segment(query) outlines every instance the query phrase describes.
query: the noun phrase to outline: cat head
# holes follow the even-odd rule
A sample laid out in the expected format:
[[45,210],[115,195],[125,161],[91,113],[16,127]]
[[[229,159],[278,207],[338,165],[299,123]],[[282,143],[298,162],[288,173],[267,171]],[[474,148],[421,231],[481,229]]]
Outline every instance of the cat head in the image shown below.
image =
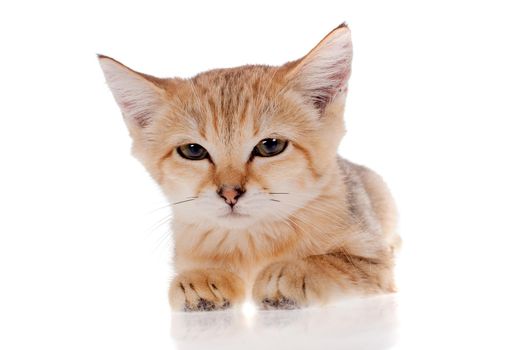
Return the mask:
[[133,152],[159,184],[173,208],[176,220],[188,223],[211,224],[227,228],[243,228],[259,224],[263,221],[282,220],[314,198],[321,195],[336,172],[336,155],[339,142],[344,133],[343,113],[352,56],[350,29],[343,23],[331,32],[304,57],[277,67],[255,65],[208,71],[189,79],[172,78],[162,79],[133,71],[112,58],[100,55],[99,60],[112,93],[121,110],[133,141]]

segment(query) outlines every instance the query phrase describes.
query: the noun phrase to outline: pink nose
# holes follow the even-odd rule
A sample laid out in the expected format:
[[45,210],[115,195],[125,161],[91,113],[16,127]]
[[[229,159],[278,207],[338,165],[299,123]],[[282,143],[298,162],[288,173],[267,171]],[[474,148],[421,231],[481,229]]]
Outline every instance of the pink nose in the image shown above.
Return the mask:
[[239,198],[243,195],[245,191],[240,186],[222,185],[218,191],[218,195],[224,199],[226,203],[230,205],[232,207],[236,204]]

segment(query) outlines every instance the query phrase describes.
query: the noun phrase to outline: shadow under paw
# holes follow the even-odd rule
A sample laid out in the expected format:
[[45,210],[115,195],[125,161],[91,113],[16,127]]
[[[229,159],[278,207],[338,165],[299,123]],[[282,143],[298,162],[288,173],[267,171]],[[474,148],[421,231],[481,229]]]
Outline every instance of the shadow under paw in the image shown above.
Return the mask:
[[211,301],[201,298],[200,298],[198,302],[195,304],[191,304],[187,302],[186,303],[184,309],[184,311],[213,311],[224,310],[230,308],[231,306],[230,302],[227,300],[223,301],[222,304],[217,304]]
[[264,298],[261,303],[261,308],[265,310],[289,310],[298,309],[301,307],[293,300],[285,297],[282,297],[273,299],[268,298]]

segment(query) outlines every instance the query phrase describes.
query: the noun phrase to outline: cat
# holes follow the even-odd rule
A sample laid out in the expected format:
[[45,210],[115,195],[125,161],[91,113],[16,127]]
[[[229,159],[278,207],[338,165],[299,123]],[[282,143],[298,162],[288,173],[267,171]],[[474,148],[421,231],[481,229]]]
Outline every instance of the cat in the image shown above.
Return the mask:
[[110,89],[121,111],[133,142],[132,151],[159,185],[171,205],[173,235],[175,242],[174,264],[176,273],[169,290],[169,301],[173,310],[198,311],[221,310],[242,304],[249,296],[261,309],[292,309],[327,303],[343,296],[395,292],[393,271],[396,251],[400,241],[396,228],[397,215],[393,199],[381,177],[368,168],[351,163],[337,155],[337,149],[345,130],[343,118],[348,81],[351,70],[352,48],[350,30],[344,22],[328,34],[303,58],[279,66],[251,65],[203,72],[190,79],[154,77],[134,71],[110,57],[99,55],[99,61]]

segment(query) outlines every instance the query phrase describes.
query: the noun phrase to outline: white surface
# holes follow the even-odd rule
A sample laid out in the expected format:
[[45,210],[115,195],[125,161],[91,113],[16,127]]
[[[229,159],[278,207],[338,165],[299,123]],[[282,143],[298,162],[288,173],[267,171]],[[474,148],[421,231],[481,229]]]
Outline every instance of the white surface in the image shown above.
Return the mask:
[[389,349],[396,343],[398,327],[397,314],[397,304],[394,296],[384,296],[352,301],[319,309],[315,308],[285,312],[275,311],[266,311],[253,314],[244,312],[188,313],[173,313],[172,318],[172,334],[179,349],[228,349],[235,348],[256,350],[261,349],[322,349],[328,347],[332,349]]
[[[84,2],[1,2],[0,7],[0,349],[137,349],[210,348],[213,341],[231,349],[269,348],[462,349],[480,348],[523,349],[524,281],[524,181],[525,60],[523,8],[520,1],[397,1],[393,2],[347,1],[253,3],[148,1],[143,3],[98,1]],[[348,133],[340,149],[344,156],[374,168],[388,180],[399,205],[404,246],[398,270],[400,294],[350,302],[328,309],[259,314],[245,319],[242,313],[174,315],[168,309],[166,293],[171,274],[167,211],[161,195],[140,165],[129,156],[129,140],[117,107],[105,84],[94,53],[109,54],[138,70],[161,76],[178,75],[186,77],[205,69],[251,63],[277,64],[301,56],[342,20],[347,20],[353,31],[355,54],[347,111]]]

